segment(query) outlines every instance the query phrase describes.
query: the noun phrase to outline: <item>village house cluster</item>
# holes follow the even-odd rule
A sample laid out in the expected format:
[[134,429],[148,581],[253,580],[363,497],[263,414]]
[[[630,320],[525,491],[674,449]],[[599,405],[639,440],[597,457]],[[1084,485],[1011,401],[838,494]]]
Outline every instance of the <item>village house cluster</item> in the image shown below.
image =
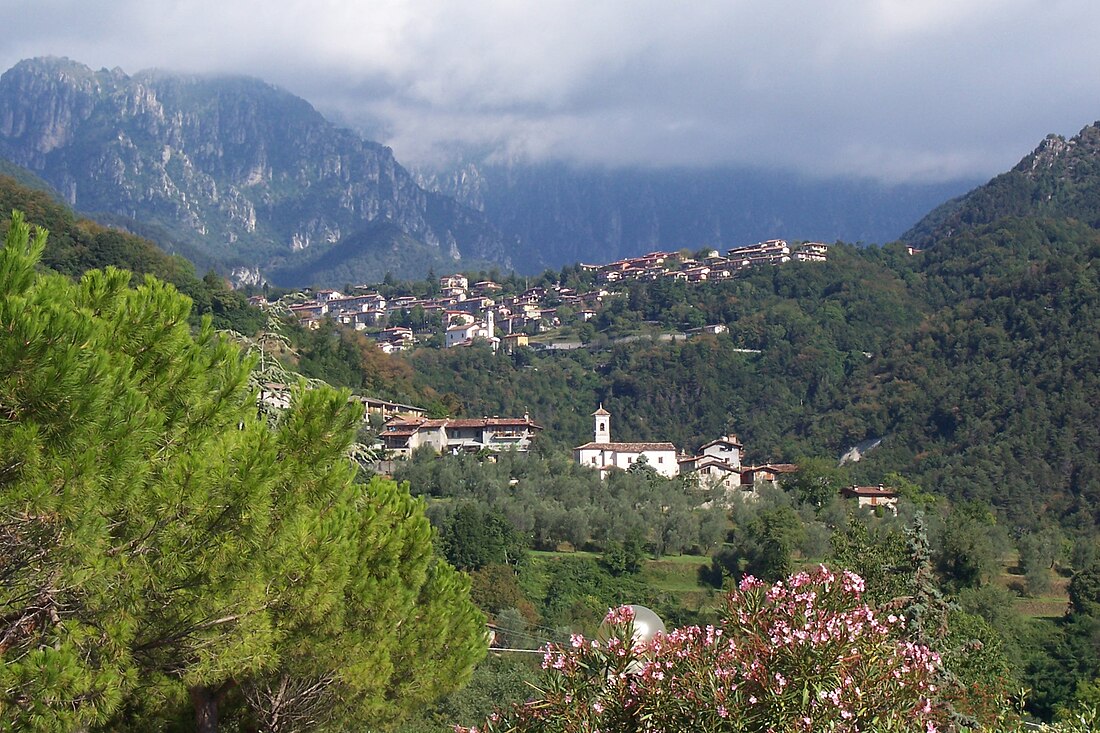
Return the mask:
[[[559,306],[570,306],[581,320],[594,318],[602,301],[612,293],[602,287],[581,294],[560,285],[530,288],[517,295],[499,296],[501,286],[493,281],[481,281],[470,284],[465,276],[455,274],[439,278],[439,295],[428,298],[405,296],[388,298],[363,286],[355,293],[347,295],[332,289],[315,291],[311,300],[289,306],[291,313],[307,328],[317,328],[325,318],[359,330],[373,329],[385,323],[391,323],[417,311],[427,316],[439,316],[444,328],[443,347],[469,346],[478,341],[485,341],[495,350],[502,347],[509,350],[528,345],[528,331],[540,329],[545,323],[558,325],[557,310]],[[391,326],[369,334],[385,353],[404,350],[419,343],[421,336],[413,327]],[[262,299],[256,298],[256,304],[263,306]]]
[[[574,461],[579,465],[597,470],[604,479],[611,470],[627,470],[640,463],[648,466],[664,477],[693,476],[697,487],[711,489],[719,488],[753,499],[759,487],[766,485],[777,486],[781,476],[798,470],[796,465],[785,463],[746,464],[742,462],[744,447],[732,433],[703,444],[695,454],[680,453],[672,442],[616,442],[611,439],[611,414],[601,406],[594,414],[593,440],[573,449]],[[361,395],[353,395],[349,398],[364,405],[364,422],[374,415],[384,421],[376,447],[383,449],[387,460],[407,460],[417,449],[428,448],[440,455],[476,453],[490,456],[503,451],[528,452],[542,428],[526,412],[522,417],[428,418],[423,408]],[[860,507],[897,512],[898,493],[880,484],[876,486],[851,486],[842,490],[842,495],[855,500]],[[292,394],[291,386],[279,383],[263,383],[257,394],[259,406],[278,412],[289,408]]]
[[484,450],[494,452],[509,450],[527,453],[533,440],[542,428],[526,414],[521,418],[510,418],[504,417],[427,419],[423,417],[394,417],[386,422],[379,438],[389,457],[401,459],[407,458],[418,448],[430,448],[441,454],[478,453]]
[[585,270],[595,272],[599,281],[605,283],[615,283],[630,280],[657,280],[665,278],[690,282],[699,282],[728,279],[741,270],[760,265],[777,265],[792,261],[823,262],[827,260],[829,245],[819,242],[806,242],[792,247],[786,240],[774,239],[747,246],[729,249],[726,256],[721,256],[717,250],[712,250],[700,259],[686,257],[674,252],[652,252],[639,257],[620,260],[604,265],[581,265]]
[[[489,280],[470,283],[464,275],[457,274],[440,277],[437,296],[419,298],[412,296],[386,297],[365,285],[348,294],[329,289],[314,291],[310,300],[289,305],[290,312],[306,327],[317,328],[325,318],[367,332],[385,353],[409,349],[422,341],[425,329],[397,324],[413,313],[442,322],[442,347],[451,348],[483,342],[495,350],[502,348],[509,351],[529,345],[528,334],[561,325],[557,309],[566,305],[581,322],[593,319],[612,291],[602,286],[580,293],[559,284],[548,287],[533,287],[515,295],[501,296],[502,286]],[[603,265],[580,265],[582,270],[594,273],[601,285],[610,286],[632,280],[671,279],[694,283],[731,278],[737,271],[763,264],[777,265],[791,261],[826,261],[829,245],[810,241],[793,247],[784,240],[776,239],[729,250],[724,258],[714,249],[699,260],[680,253],[656,252]],[[262,307],[265,303],[260,296],[252,301]]]
[[[703,445],[695,454],[680,453],[672,442],[612,442],[610,426],[611,414],[601,405],[593,415],[594,421],[593,440],[573,449],[574,461],[579,465],[598,470],[602,479],[612,470],[627,470],[641,463],[667,478],[682,476],[693,477],[698,487],[709,489],[722,488],[729,494],[736,492],[747,498],[756,498],[759,487],[769,485],[777,487],[781,476],[799,470],[795,464],[775,463],[752,465],[742,463],[743,447],[735,434],[724,435]],[[898,492],[881,485],[875,486],[851,486],[842,490],[840,495],[855,500],[860,508],[882,509],[897,514]]]
[[628,470],[640,461],[668,479],[681,475],[694,474],[700,487],[742,491],[754,495],[757,487],[763,484],[776,484],[780,475],[798,470],[793,464],[776,463],[757,465],[742,464],[743,446],[734,435],[722,436],[703,445],[697,454],[680,453],[671,442],[616,442],[611,440],[610,422],[611,414],[601,406],[594,414],[594,440],[574,448],[574,459],[577,464],[595,469],[604,477],[613,469]]

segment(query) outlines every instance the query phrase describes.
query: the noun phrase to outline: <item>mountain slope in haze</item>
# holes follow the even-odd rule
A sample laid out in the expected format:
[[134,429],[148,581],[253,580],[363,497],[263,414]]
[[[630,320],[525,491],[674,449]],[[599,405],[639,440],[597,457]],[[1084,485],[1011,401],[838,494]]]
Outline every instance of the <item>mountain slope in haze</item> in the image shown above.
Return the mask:
[[523,259],[545,269],[575,262],[605,262],[654,250],[715,248],[722,250],[771,238],[879,243],[893,240],[936,205],[974,186],[974,181],[957,181],[940,184],[882,184],[874,181],[843,179],[811,180],[788,174],[746,169],[719,168],[695,170],[585,169],[559,164],[521,165],[467,165],[456,171],[422,175],[422,182],[482,211],[499,229],[522,243]]
[[9,214],[15,209],[24,213],[26,223],[49,230],[41,265],[74,278],[91,269],[102,269],[111,266],[129,270],[139,281],[143,275],[152,275],[171,284],[193,300],[192,319],[197,323],[199,316],[210,315],[215,327],[234,330],[250,336],[266,324],[266,317],[259,309],[249,306],[244,295],[231,289],[223,279],[212,274],[200,279],[196,274],[192,263],[182,257],[168,254],[152,242],[129,232],[103,226],[96,222],[78,217],[50,193],[27,185],[11,176],[0,174],[0,230],[7,232]]
[[1031,153],[1023,158],[1013,169],[995,177],[987,183],[935,209],[902,236],[903,240],[923,247],[967,229],[988,224],[1005,217],[1026,217],[1071,218],[1085,223],[1094,228],[1100,228],[1100,122],[1087,126],[1069,140],[1057,135],[1050,135]]
[[44,178],[81,212],[106,212],[160,227],[224,265],[268,270],[296,251],[331,246],[369,222],[388,221],[415,240],[455,262],[465,258],[509,264],[502,236],[481,214],[445,196],[422,189],[387,148],[332,125],[305,101],[259,80],[237,77],[198,77],[146,71],[129,76],[118,69],[94,71],[68,59],[47,58],[23,61],[0,76],[0,155]]
[[[456,266],[455,261],[437,248],[416,240],[393,223],[379,221],[370,223],[344,237],[331,247],[308,250],[298,254],[270,272],[271,279],[275,282],[299,283],[304,285],[342,287],[348,284],[381,282],[388,276],[410,280],[420,279],[428,272],[447,273]],[[465,271],[494,268],[495,263],[464,258],[460,264]]]

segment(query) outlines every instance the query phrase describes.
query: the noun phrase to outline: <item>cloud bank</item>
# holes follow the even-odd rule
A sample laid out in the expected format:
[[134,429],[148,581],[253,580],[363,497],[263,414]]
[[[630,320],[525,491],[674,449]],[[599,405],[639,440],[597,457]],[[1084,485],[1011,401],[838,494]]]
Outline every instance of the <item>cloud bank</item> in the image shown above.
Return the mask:
[[246,73],[281,85],[338,119],[393,147],[401,161],[423,165],[445,162],[464,150],[499,159],[557,160],[604,166],[762,166],[821,176],[858,175],[893,181],[989,176],[1010,166],[1049,133],[1071,134],[1100,116],[1100,5],[1092,0],[695,0],[686,3],[628,0],[532,2],[516,0],[369,0],[6,0],[6,39],[0,52],[3,69],[29,56],[62,55],[95,67]]

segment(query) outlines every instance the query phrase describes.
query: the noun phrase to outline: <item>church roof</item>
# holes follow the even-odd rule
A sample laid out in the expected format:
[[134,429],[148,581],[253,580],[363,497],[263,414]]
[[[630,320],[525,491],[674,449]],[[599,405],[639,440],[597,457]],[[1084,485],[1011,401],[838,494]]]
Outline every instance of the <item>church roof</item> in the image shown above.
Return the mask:
[[577,447],[573,450],[581,450],[585,449],[596,450],[607,450],[625,453],[640,453],[646,451],[671,451],[675,452],[676,448],[671,442],[637,442],[633,443],[611,442],[606,443],[590,442]]
[[610,416],[610,413],[603,408],[601,403],[600,407],[595,413],[594,411],[593,416]]

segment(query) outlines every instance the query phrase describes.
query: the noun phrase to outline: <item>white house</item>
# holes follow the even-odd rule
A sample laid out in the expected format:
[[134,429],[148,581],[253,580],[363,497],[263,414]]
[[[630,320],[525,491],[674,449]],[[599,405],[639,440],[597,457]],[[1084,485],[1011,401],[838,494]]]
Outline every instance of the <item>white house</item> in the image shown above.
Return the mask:
[[704,456],[710,456],[730,465],[731,468],[741,468],[741,449],[745,447],[741,444],[736,435],[730,434],[709,442],[699,449],[699,453]]
[[881,485],[875,486],[852,486],[841,490],[842,495],[849,498],[856,498],[859,508],[868,507],[873,508],[882,507],[896,515],[897,511],[898,493]]
[[820,242],[806,242],[801,245],[793,254],[796,261],[823,262],[827,261],[828,251],[828,245]]
[[468,279],[464,276],[460,274],[442,276],[439,281],[441,290],[460,290],[464,292],[468,287]]
[[429,419],[421,417],[407,418],[394,418],[386,422],[379,437],[385,449],[400,457],[407,457],[418,448],[428,446],[440,453],[475,452],[484,449],[494,451],[515,450],[519,452],[528,452],[532,441],[542,428],[526,414],[521,418],[517,418]]
[[594,441],[574,448],[574,458],[577,464],[594,468],[600,471],[601,477],[605,477],[609,470],[615,468],[626,470],[642,458],[660,475],[670,478],[680,474],[676,448],[671,442],[634,443],[612,442],[610,430],[610,413],[601,406],[593,415],[595,419]]
[[[727,490],[746,489],[742,485],[741,471],[722,460],[708,455],[703,456],[695,456],[680,460],[679,464],[681,473],[695,473],[699,478],[699,487],[704,488],[716,488],[720,487]],[[745,490],[752,490],[751,485]]]
[[741,474],[742,465],[741,460],[743,446],[738,440],[736,435],[730,434],[704,444],[697,455],[679,460],[679,464],[681,473],[695,472],[699,474],[701,482],[712,487],[722,486],[727,489],[740,488],[742,483]]
[[492,310],[487,310],[483,321],[476,321],[469,323],[461,323],[447,328],[445,335],[445,348],[450,348],[458,346],[471,346],[476,339],[483,339],[489,342],[491,348],[496,351],[499,347],[500,339],[495,335],[494,316]]

